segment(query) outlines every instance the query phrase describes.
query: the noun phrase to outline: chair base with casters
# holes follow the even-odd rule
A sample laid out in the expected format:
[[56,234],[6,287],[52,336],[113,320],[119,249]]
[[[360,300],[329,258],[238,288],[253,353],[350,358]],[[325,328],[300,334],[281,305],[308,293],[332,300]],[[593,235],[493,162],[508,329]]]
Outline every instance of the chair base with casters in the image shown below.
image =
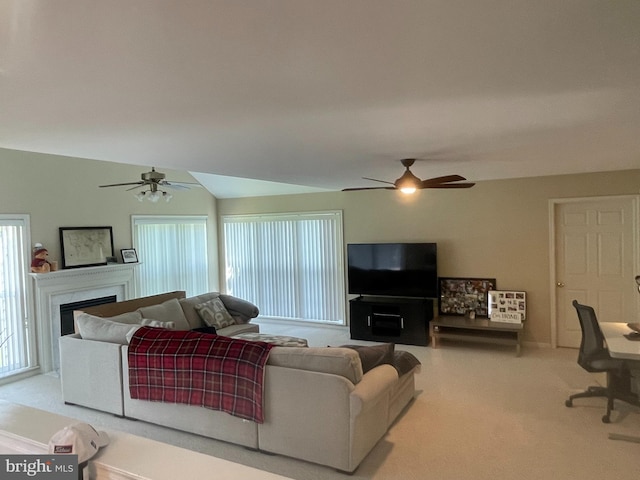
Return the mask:
[[608,392],[606,387],[598,386],[589,386],[585,391],[571,395],[565,402],[566,407],[573,407],[573,400],[578,398],[601,397],[608,397]]
[[630,376],[628,370],[622,370],[618,372],[607,372],[607,387],[599,386],[590,386],[585,391],[571,395],[565,402],[565,406],[569,407],[573,407],[573,400],[580,398],[599,397],[603,397],[607,398],[606,413],[602,417],[602,423],[610,423],[611,412],[614,410],[614,400],[621,400],[631,404],[638,405],[637,397],[630,389]]

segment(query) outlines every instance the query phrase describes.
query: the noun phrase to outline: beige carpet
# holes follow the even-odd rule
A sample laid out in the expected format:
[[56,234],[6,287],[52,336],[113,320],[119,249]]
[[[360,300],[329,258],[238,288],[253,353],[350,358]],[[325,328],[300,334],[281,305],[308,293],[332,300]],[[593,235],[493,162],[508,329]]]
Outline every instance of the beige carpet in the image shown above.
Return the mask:
[[[573,408],[564,407],[566,396],[600,380],[576,365],[576,350],[524,348],[522,357],[515,357],[513,349],[476,344],[444,342],[440,349],[400,345],[396,348],[411,351],[423,362],[422,371],[417,377],[417,396],[401,417],[350,478],[355,479],[395,479],[482,480],[509,479],[526,480],[555,479],[637,479],[640,474],[640,444],[608,439],[609,432],[640,436],[640,409],[617,402],[611,425],[602,424],[605,399],[578,399]],[[250,451],[244,448],[141,422],[126,420],[85,408],[64,405],[61,400],[59,379],[52,375],[41,375],[0,387],[0,398],[73,417],[104,427],[117,429],[152,438],[300,480],[349,478],[345,475],[328,468],[292,459]],[[312,328],[262,322],[261,332],[306,337],[312,346],[351,344],[347,330],[342,328]],[[317,416],[323,412],[308,412]]]

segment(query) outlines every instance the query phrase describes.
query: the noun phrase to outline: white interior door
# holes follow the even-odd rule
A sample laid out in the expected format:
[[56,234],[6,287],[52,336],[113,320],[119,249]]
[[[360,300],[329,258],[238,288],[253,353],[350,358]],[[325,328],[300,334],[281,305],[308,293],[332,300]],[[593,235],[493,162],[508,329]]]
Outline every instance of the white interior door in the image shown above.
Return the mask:
[[556,203],[554,209],[555,255],[555,293],[557,345],[563,347],[580,347],[581,333],[576,312],[572,305],[573,299],[593,307],[600,321],[621,322],[638,321],[638,297],[634,277],[638,274],[637,231],[637,197],[604,197]]

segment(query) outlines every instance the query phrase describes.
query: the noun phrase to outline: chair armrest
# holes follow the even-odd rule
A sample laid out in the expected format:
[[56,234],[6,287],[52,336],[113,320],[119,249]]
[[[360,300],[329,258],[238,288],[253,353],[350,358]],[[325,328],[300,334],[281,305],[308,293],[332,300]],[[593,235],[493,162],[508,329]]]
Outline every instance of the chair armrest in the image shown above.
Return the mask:
[[119,415],[123,415],[122,397],[122,372],[120,360],[120,351],[123,346],[119,344],[82,339],[78,334],[63,336],[59,338],[60,353],[60,372],[63,400],[66,402],[86,406]]

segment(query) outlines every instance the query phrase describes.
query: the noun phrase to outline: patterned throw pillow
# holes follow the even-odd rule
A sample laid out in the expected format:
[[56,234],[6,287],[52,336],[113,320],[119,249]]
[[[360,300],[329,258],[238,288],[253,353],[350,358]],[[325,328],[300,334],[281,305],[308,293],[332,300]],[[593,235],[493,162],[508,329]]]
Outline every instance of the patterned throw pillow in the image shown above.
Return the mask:
[[235,324],[234,318],[230,315],[221,299],[217,297],[206,302],[199,304],[194,307],[197,312],[207,326],[219,329]]
[[145,318],[143,318],[140,323],[143,326],[148,326],[153,327],[164,328],[174,330],[175,328],[175,322],[168,322],[151,319]]

